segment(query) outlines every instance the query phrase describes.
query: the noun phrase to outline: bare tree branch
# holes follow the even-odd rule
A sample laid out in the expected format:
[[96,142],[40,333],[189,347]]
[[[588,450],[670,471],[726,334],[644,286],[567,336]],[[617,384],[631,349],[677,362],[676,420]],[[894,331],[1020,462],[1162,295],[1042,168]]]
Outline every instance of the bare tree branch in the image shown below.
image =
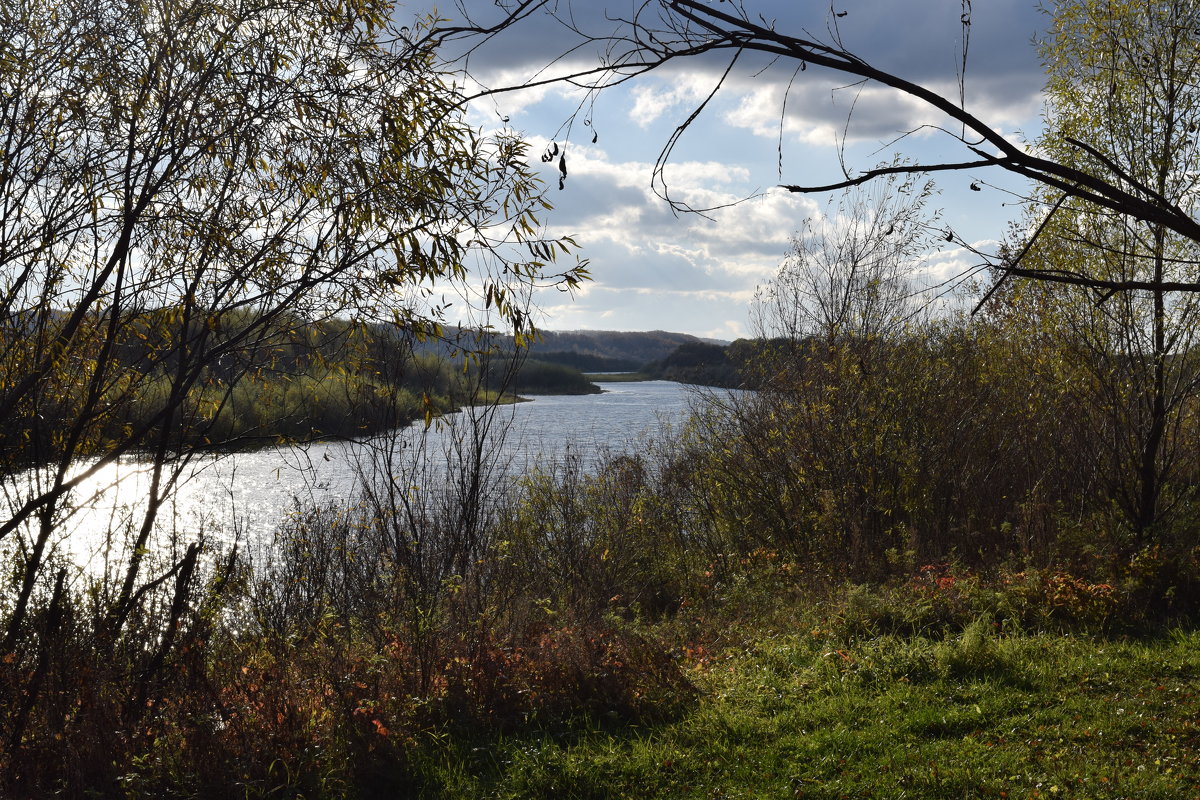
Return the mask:
[[840,190],[863,184],[888,175],[917,175],[935,172],[964,170],[997,165],[1002,160],[985,158],[976,161],[941,164],[914,164],[892,165],[868,170],[852,178],[826,185],[814,186],[781,185],[781,188],[797,193],[821,193]]
[[[704,0],[642,0],[625,19],[605,17],[618,26],[613,32],[587,32],[577,23],[566,0],[529,0],[498,4],[510,12],[504,22],[473,28],[468,24],[445,29],[446,36],[495,35],[506,26],[519,24],[540,10],[557,18],[589,44],[604,44],[604,58],[561,76],[540,79],[532,86],[563,81],[595,92],[672,64],[730,51],[725,75],[665,143],[654,167],[653,188],[678,211],[703,212],[671,198],[662,173],[679,141],[724,84],[729,69],[744,53],[759,53],[797,65],[790,80],[799,80],[809,67],[822,67],[835,73],[882,86],[910,97],[954,123],[940,129],[978,158],[971,160],[949,159],[944,162],[873,167],[831,184],[783,183],[781,188],[797,193],[825,193],[896,175],[997,168],[1136,221],[1158,226],[1191,241],[1200,242],[1200,223],[1179,205],[1133,177],[1095,147],[1077,139],[1069,143],[1090,156],[1093,163],[1082,168],[1065,160],[1031,153],[965,108],[965,91],[960,89],[953,98],[887,69],[876,67],[866,58],[847,49],[835,24],[824,41],[806,30],[779,31],[774,22],[752,14],[743,3],[712,4]],[[1200,284],[1174,281],[1112,281],[1081,274],[1056,274],[999,265],[1007,274],[1109,290],[1199,291]],[[486,94],[517,90],[524,86],[488,88]]]

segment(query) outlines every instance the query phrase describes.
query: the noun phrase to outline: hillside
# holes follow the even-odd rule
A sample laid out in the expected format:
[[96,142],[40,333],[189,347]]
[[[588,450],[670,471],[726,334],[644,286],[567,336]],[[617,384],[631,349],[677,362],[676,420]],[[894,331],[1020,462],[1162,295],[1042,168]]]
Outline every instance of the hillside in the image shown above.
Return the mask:
[[[635,370],[650,362],[664,359],[682,345],[708,343],[727,344],[703,339],[687,334],[662,331],[635,332],[590,330],[562,331],[539,331],[539,337],[529,344],[529,356],[535,359],[572,366],[585,371],[606,371]],[[459,339],[468,347],[479,348],[485,346],[478,336],[462,329],[447,328],[445,338],[441,340],[430,339],[416,346],[419,352],[435,352],[440,355],[451,353]],[[504,351],[513,347],[512,336],[496,334],[491,341]]]
[[649,362],[664,359],[683,344],[704,342],[700,338],[687,334],[662,331],[636,332],[582,330],[561,332],[547,331],[542,333],[541,341],[534,343],[530,349],[533,357],[550,360],[552,354],[570,353],[624,361],[631,365],[619,368],[636,368]]

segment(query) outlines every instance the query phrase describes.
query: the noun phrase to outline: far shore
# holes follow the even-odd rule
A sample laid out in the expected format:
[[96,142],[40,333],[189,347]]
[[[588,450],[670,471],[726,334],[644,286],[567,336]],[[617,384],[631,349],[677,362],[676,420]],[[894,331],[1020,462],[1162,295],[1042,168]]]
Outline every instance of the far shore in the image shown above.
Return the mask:
[[642,382],[652,379],[646,375],[638,372],[626,372],[622,373],[584,373],[585,379],[593,383],[611,383]]

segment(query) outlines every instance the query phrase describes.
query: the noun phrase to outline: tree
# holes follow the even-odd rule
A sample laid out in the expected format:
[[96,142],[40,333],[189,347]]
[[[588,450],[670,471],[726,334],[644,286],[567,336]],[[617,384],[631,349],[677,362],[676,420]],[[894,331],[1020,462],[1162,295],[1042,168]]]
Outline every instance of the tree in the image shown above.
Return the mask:
[[800,555],[843,553],[849,567],[858,570],[877,569],[886,548],[906,548],[905,533],[917,516],[907,494],[916,482],[912,455],[916,442],[907,425],[914,385],[910,377],[931,372],[915,367],[909,343],[922,338],[910,274],[929,247],[936,216],[925,211],[932,184],[891,174],[873,185],[852,187],[842,192],[835,211],[822,219],[807,219],[794,238],[793,248],[770,282],[758,290],[751,314],[760,349],[752,363],[759,391],[725,401],[739,432],[735,438],[749,450],[758,466],[744,468],[739,480],[762,507],[770,528],[783,531],[782,539]]
[[525,162],[525,142],[508,131],[485,137],[462,121],[463,96],[439,67],[433,41],[398,25],[388,2],[209,0],[24,0],[0,8],[0,473],[9,510],[0,520],[0,539],[15,559],[4,594],[5,628],[0,642],[8,690],[25,699],[6,717],[9,749],[18,748],[39,688],[25,680],[47,656],[46,608],[61,618],[71,585],[50,565],[83,486],[132,453],[149,463],[145,502],[102,546],[111,557],[93,590],[96,652],[116,653],[123,633],[141,618],[141,637],[128,646],[142,686],[125,700],[131,715],[169,651],[197,576],[198,531],[164,539],[159,512],[240,381],[271,369],[277,348],[296,330],[317,320],[352,315],[384,320],[414,336],[438,335],[451,306],[434,291],[454,291],[521,337],[530,333],[526,294],[534,284],[574,286],[587,275],[582,263],[555,273],[551,263],[575,244],[541,235],[542,186]]
[[[655,167],[654,184],[661,194],[667,195],[661,173],[681,135],[695,123],[741,58],[756,54],[794,66],[793,82],[825,69],[856,84],[881,86],[905,95],[941,115],[946,121],[941,130],[959,146],[962,156],[941,161],[893,163],[854,171],[846,167],[844,179],[827,185],[783,184],[791,192],[821,193],[858,185],[893,175],[914,175],[995,168],[1027,178],[1055,197],[1066,198],[1149,225],[1156,225],[1186,240],[1200,241],[1200,223],[1172,197],[1166,196],[1107,156],[1095,143],[1070,133],[1062,138],[1064,150],[1056,153],[1029,151],[968,110],[961,96],[953,97],[872,64],[869,58],[847,49],[840,32],[854,20],[831,8],[825,38],[807,31],[781,30],[750,2],[711,3],[706,0],[642,0],[625,16],[606,14],[602,27],[586,29],[570,3],[542,0],[500,0],[506,16],[495,24],[464,24],[440,29],[438,37],[476,41],[481,36],[492,36],[538,13],[551,13],[561,22],[565,37],[575,36],[561,50],[576,55],[591,46],[599,54],[597,63],[540,79],[533,84],[566,80],[596,92],[672,63],[703,59],[724,59],[725,75],[664,145]],[[1031,267],[1019,259],[997,260],[993,265],[1004,275],[1107,290],[1200,291],[1200,281],[1143,275],[1125,278],[1091,273],[1071,265]],[[963,6],[961,24],[969,34],[971,14],[969,2]],[[673,200],[676,210],[695,210]],[[522,87],[490,88],[489,93]],[[963,62],[968,58],[964,35]]]
[[860,343],[866,344],[897,331],[914,311],[915,290],[909,275],[931,246],[937,215],[926,212],[925,206],[934,189],[931,183],[891,175],[870,186],[842,193],[835,214],[824,220],[807,219],[794,238],[792,252],[769,284],[759,291],[753,310],[756,333],[764,339],[780,337],[796,341],[814,338],[830,344]]
[[908,275],[929,248],[928,237],[940,227],[935,216],[926,216],[927,193],[920,184],[892,177],[847,191],[828,220],[809,223],[771,282],[760,290],[753,311],[756,326],[755,391],[712,399],[691,429],[707,455],[695,483],[715,498],[707,504],[716,526],[736,543],[788,550],[802,563],[838,563],[855,578],[876,579],[899,564],[935,563],[946,558],[983,565],[1019,555],[1042,562],[1079,555],[1064,509],[1096,506],[1090,471],[1080,468],[1079,452],[1103,439],[1079,437],[1078,409],[1064,400],[1071,384],[1059,369],[1061,350],[1046,346],[1048,326],[1022,302],[1017,313],[1003,314],[998,308],[1016,299],[1010,286],[980,315],[928,313]]
[[[1041,235],[1031,242],[1022,262],[1038,272],[1082,271],[1115,284],[1138,283],[1152,288],[1134,292],[1098,291],[1090,298],[1043,288],[1053,298],[1052,311],[1040,322],[1060,332],[1059,340],[1092,375],[1077,389],[1097,427],[1095,459],[1108,479],[1110,496],[1119,504],[1140,541],[1168,516],[1178,511],[1197,472],[1185,449],[1187,417],[1200,377],[1192,356],[1199,306],[1195,294],[1167,292],[1165,286],[1200,282],[1200,243],[1160,222],[1142,219],[1044,191],[1033,213],[1042,219]],[[1067,0],[1056,5],[1041,51],[1048,70],[1046,126],[1038,149],[1048,157],[1083,170],[1102,164],[1123,175],[1127,185],[1140,187],[1194,218],[1198,212],[1197,133],[1200,129],[1200,51],[1194,34],[1200,25],[1200,10],[1193,3],[1170,0],[1140,5]],[[1074,144],[1087,140],[1086,151]]]

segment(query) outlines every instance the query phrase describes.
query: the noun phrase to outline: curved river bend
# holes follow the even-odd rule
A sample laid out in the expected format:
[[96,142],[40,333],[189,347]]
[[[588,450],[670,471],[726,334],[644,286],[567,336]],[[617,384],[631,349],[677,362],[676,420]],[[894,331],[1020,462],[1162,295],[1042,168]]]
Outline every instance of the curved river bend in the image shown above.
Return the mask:
[[[443,480],[447,470],[444,452],[454,437],[470,427],[473,414],[471,410],[439,420],[422,438],[423,424],[362,441],[322,442],[300,447],[274,447],[196,459],[188,477],[161,516],[165,528],[191,539],[200,531],[226,539],[236,532],[242,540],[260,540],[300,501],[321,503],[346,499],[354,494],[358,471],[381,446],[400,453],[399,464],[416,452],[423,438],[431,466],[425,474]],[[604,393],[584,396],[546,396],[498,409],[490,429],[505,431],[502,440],[494,442],[495,452],[507,471],[517,476],[539,462],[558,460],[570,453],[589,464],[601,453],[641,448],[665,426],[682,422],[695,392],[692,388],[666,381],[604,384]],[[76,512],[64,527],[74,559],[90,560],[101,554],[105,530],[115,530],[135,512],[146,491],[146,466],[131,458],[100,472],[77,494],[82,497],[94,494],[99,499]]]

